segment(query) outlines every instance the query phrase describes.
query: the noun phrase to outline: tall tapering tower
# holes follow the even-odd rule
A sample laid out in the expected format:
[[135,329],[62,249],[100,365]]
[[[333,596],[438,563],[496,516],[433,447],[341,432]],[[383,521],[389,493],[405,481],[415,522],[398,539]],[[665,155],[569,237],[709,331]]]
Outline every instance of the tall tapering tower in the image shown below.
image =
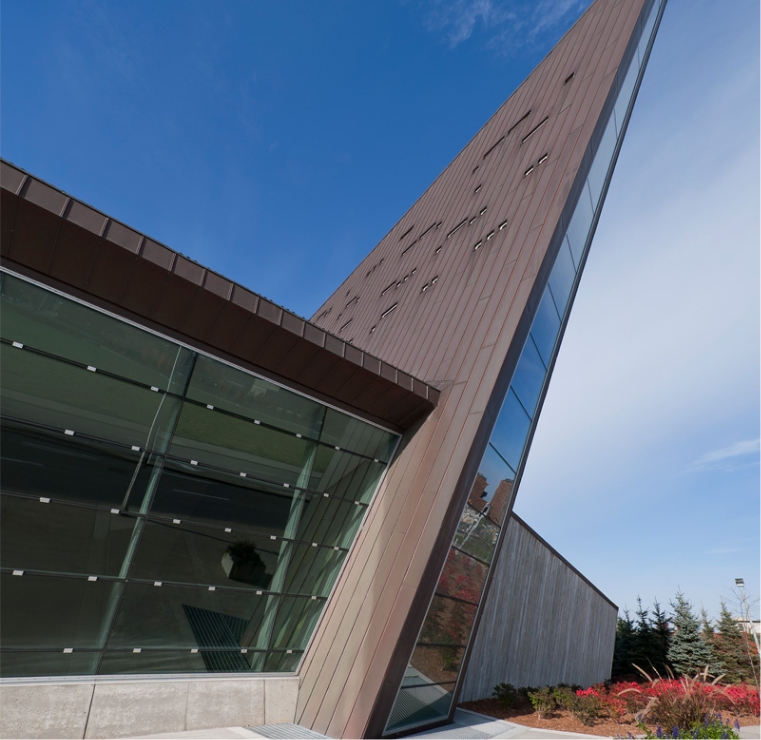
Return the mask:
[[[415,431],[408,433],[371,510],[328,609],[343,618],[323,622],[303,665],[298,717],[302,723],[332,735],[381,736],[449,717],[467,666],[494,563],[500,559],[500,543],[572,303],[663,8],[660,0],[597,0],[312,318],[318,325],[441,390],[439,406]],[[469,574],[467,594],[463,590],[449,573]],[[480,486],[481,511],[468,502],[475,487]]]

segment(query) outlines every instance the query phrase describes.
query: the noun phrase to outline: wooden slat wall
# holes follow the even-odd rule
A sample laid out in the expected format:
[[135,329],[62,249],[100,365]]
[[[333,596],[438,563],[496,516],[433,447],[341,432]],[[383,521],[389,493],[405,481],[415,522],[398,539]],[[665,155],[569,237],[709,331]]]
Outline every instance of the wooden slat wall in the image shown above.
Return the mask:
[[586,687],[610,677],[616,629],[617,607],[594,587],[514,514],[510,519],[501,550],[494,566],[490,589],[464,681],[460,701],[466,701],[490,697],[494,686],[504,681],[518,687],[552,685],[560,683],[579,684]]
[[[416,429],[406,434],[403,445],[372,505],[300,669],[301,683],[296,721],[332,737],[364,737],[380,690],[396,692],[395,676],[409,658],[405,647],[418,634],[406,619],[420,610],[415,595],[432,592],[434,582],[420,582],[434,551],[442,563],[470,487],[460,480],[472,449],[485,447],[494,415],[495,388],[527,304],[573,183],[645,0],[597,0],[586,13],[316,314],[314,322],[335,333],[351,319],[341,337],[443,390],[436,410]],[[507,218],[509,225],[475,252],[472,246]],[[477,216],[448,241],[445,235],[464,218]],[[526,178],[523,172],[547,151],[548,159]],[[520,140],[547,115],[550,120],[523,144]],[[433,223],[442,222],[407,251],[403,251]],[[482,155],[504,134],[506,139],[485,160]],[[439,277],[432,289],[421,290],[435,275]],[[393,280],[403,284],[380,295]],[[380,317],[395,301],[398,307],[384,318]]]

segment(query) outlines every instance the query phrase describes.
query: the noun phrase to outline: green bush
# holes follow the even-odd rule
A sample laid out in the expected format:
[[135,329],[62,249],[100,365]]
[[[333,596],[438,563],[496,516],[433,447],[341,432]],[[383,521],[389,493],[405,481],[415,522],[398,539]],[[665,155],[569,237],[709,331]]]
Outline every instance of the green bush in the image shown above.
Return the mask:
[[509,709],[515,706],[517,701],[521,696],[520,690],[516,689],[512,684],[506,683],[500,683],[494,687],[492,696],[497,699],[504,708]]
[[528,698],[539,719],[542,719],[552,714],[557,705],[552,690],[548,685],[536,690],[528,692]]

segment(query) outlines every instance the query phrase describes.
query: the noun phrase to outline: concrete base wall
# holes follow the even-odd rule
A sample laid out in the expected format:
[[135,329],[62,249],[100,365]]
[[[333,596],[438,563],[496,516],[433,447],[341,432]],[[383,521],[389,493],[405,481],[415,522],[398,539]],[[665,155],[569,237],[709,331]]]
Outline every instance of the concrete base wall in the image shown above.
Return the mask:
[[504,682],[518,687],[551,685],[562,683],[588,686],[610,677],[616,627],[617,607],[516,515],[511,515],[505,537],[493,566],[492,581],[471,653],[459,700],[466,701],[490,697],[495,685]]
[[187,679],[156,679],[29,682],[0,685],[0,738],[113,738],[231,726],[242,726],[294,722],[299,682],[298,677],[236,677],[195,676]]

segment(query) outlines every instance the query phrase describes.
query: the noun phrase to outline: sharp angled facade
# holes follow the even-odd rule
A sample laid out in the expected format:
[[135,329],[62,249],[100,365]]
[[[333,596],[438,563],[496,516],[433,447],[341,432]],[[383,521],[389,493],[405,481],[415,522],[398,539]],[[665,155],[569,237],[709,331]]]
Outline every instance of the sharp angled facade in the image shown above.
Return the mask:
[[2,165],[2,601],[0,682],[3,736],[20,737],[45,732],[61,737],[111,737],[219,726],[294,723],[331,737],[394,737],[451,719],[457,701],[488,695],[493,684],[593,683],[609,677],[617,607],[511,510],[533,433],[620,147],[666,0],[596,0],[568,33],[308,322],[4,161]]

